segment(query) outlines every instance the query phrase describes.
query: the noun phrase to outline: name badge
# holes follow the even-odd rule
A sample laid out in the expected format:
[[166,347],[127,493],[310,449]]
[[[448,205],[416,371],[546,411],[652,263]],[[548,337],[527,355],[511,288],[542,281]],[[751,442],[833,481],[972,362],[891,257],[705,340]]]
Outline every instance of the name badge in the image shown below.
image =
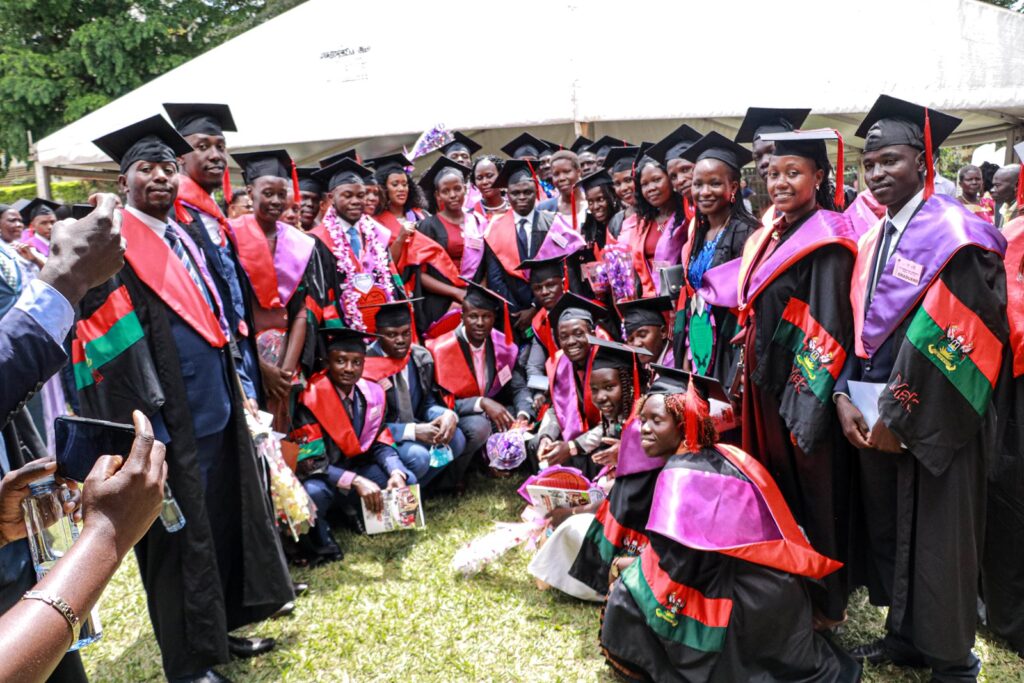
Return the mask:
[[374,419],[378,417],[381,411],[380,406],[371,406],[369,413],[370,417]]
[[565,236],[559,233],[552,232],[548,235],[552,241],[561,248],[564,248],[567,244],[567,240]]
[[373,276],[369,273],[358,273],[354,275],[353,286],[362,294],[367,294],[371,289],[373,285]]
[[510,380],[512,374],[511,370],[508,366],[504,366],[498,371],[497,376],[499,383],[503,386]]
[[483,239],[476,237],[465,237],[464,242],[465,248],[476,250],[483,250]]
[[392,387],[392,383],[389,378],[384,378],[380,380],[379,379],[378,384],[382,390],[386,392]]
[[896,255],[893,271],[894,277],[915,286],[919,284],[923,273],[923,265],[904,258],[900,255]]

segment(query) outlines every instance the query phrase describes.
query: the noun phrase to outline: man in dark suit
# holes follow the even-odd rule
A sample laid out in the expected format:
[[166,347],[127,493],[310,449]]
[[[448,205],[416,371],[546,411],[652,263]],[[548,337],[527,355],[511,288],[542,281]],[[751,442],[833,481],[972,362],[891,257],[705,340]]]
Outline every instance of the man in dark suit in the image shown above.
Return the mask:
[[[24,405],[67,360],[62,344],[74,321],[74,309],[88,288],[106,280],[123,266],[123,251],[119,232],[112,219],[117,200],[114,195],[99,195],[99,209],[70,226],[56,226],[51,237],[52,253],[38,277],[29,283],[9,312],[0,319],[0,367],[4,381],[0,385],[0,424],[2,431],[0,442],[0,476],[4,476],[45,455],[45,449]],[[0,613],[10,609],[37,581],[27,542],[0,530]],[[50,681],[86,681],[78,652],[66,655],[51,676]]]
[[[379,338],[368,349],[364,377],[379,384],[385,391],[387,406],[385,424],[393,439],[400,458],[423,486],[431,481],[442,471],[446,471],[447,484],[457,487],[470,459],[462,457],[466,443],[465,435],[457,428],[458,420],[457,414],[440,403],[434,381],[434,359],[425,347],[412,343],[412,320],[409,302],[396,302],[380,306],[376,316],[376,328]],[[432,447],[445,445],[451,449],[452,463],[441,467],[430,467]]]

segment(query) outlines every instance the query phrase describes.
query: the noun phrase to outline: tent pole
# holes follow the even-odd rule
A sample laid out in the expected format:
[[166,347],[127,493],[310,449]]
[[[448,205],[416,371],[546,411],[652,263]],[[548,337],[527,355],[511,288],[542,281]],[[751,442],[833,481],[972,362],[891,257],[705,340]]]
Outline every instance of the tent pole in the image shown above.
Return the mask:
[[1004,164],[1008,165],[1016,163],[1017,161],[1013,147],[1024,139],[1024,127],[1020,126],[1015,127],[1007,130],[1006,139],[1006,143],[1004,153]]
[[42,199],[52,200],[52,195],[51,191],[49,170],[40,163],[36,162],[34,166],[36,181],[36,195]]

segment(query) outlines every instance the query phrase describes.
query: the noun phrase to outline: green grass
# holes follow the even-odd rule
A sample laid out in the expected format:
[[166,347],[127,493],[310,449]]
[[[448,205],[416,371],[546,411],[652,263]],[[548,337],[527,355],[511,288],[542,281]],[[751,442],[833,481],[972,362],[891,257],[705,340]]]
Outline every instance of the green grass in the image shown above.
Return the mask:
[[[220,672],[238,681],[612,681],[597,647],[598,607],[571,599],[555,591],[539,591],[525,569],[530,556],[517,548],[477,576],[465,580],[449,570],[453,553],[464,543],[488,531],[494,521],[516,521],[523,505],[511,480],[474,480],[470,496],[426,502],[427,530],[366,538],[341,531],[337,537],[346,554],[344,561],[309,570],[292,570],[296,579],[310,583],[310,591],[298,600],[293,616],[257,625],[250,633],[277,638],[279,646],[269,655],[220,668]],[[129,557],[120,569],[100,604],[105,637],[82,653],[91,680],[106,682],[162,680],[159,655],[149,622],[135,560]],[[982,681],[1024,681],[1024,662],[981,633],[976,649],[984,662]],[[882,635],[884,611],[868,605],[863,593],[855,595],[840,641],[847,645]],[[866,671],[865,681],[927,681],[927,673],[886,667]]]

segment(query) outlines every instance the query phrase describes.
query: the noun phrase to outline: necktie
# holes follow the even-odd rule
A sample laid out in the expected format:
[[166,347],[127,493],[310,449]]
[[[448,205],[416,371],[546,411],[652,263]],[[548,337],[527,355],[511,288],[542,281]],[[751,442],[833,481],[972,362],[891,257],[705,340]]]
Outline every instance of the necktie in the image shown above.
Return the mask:
[[353,226],[348,229],[347,232],[353,254],[358,258],[361,252],[361,242],[357,228]]
[[215,310],[208,291],[197,267],[187,250],[176,230],[173,225],[167,225],[164,236],[172,251],[182,263],[186,271],[204,298],[211,311]]
[[870,302],[878,282],[888,260],[890,250],[893,237],[896,233],[896,227],[892,222],[887,220],[885,226],[885,234],[878,253],[876,256],[876,260],[868,293],[868,301]]
[[412,409],[410,391],[408,382],[406,378],[406,374],[409,370],[409,364],[395,375],[395,385],[398,415],[398,422],[407,423],[415,421],[415,417]]
[[527,255],[530,256],[530,235],[526,228],[528,221],[526,218],[521,218],[518,224],[518,230],[524,245],[525,245]]

